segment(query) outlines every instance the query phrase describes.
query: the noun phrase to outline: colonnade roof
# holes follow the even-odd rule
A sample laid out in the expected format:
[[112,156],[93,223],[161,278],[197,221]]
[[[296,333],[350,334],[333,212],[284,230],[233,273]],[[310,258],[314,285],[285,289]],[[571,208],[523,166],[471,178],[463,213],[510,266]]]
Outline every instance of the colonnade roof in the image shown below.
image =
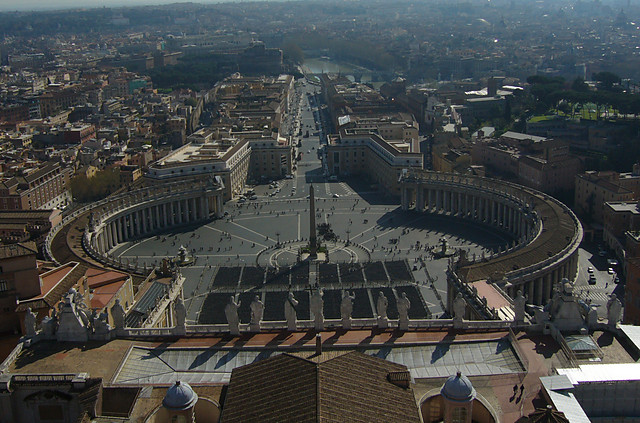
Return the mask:
[[569,246],[580,229],[579,224],[573,217],[567,208],[557,202],[545,199],[540,196],[535,196],[534,209],[543,223],[542,232],[529,244],[509,254],[504,255],[482,262],[477,262],[459,269],[458,273],[467,281],[473,281],[487,279],[498,273],[506,274],[538,264],[560,253]]

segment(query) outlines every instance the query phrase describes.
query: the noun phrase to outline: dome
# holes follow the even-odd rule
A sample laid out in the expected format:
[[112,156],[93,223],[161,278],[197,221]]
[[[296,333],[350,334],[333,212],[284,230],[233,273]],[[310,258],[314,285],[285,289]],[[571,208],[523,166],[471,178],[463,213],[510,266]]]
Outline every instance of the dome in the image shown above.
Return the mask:
[[473,400],[475,397],[475,391],[469,379],[461,374],[461,372],[457,372],[457,374],[448,378],[441,389],[442,396],[449,400],[459,402],[467,402]]
[[176,383],[168,389],[162,403],[164,407],[173,410],[185,410],[194,406],[198,399],[197,395],[193,390],[188,383],[181,383],[180,381],[176,381]]

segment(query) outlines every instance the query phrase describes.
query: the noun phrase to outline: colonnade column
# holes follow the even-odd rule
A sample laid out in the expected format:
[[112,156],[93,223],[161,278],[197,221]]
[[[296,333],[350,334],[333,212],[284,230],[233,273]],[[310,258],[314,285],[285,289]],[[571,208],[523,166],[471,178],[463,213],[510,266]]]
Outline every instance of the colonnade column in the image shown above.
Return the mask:
[[222,217],[223,215],[223,208],[222,195],[218,194],[215,198],[216,198],[216,216],[218,217]]
[[402,187],[401,192],[401,206],[402,210],[408,210],[409,206],[408,197],[408,188],[404,187]]
[[141,209],[143,210],[140,210],[141,220],[143,232],[141,233],[144,234],[148,233],[148,228],[149,228],[147,216],[147,210],[145,209]]
[[209,219],[210,214],[209,213],[209,198],[211,197],[205,196],[204,201],[204,217],[205,219]]

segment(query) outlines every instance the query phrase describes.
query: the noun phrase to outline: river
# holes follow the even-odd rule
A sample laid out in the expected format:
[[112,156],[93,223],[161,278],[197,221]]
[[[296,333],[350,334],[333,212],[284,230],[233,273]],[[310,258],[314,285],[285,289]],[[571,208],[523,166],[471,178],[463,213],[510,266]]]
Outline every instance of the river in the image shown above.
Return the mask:
[[355,80],[353,73],[356,72],[361,75],[361,82],[372,82],[372,73],[368,69],[342,62],[335,61],[325,56],[317,58],[306,58],[303,65],[304,71],[315,74],[326,73],[339,73],[344,75],[349,79],[353,81]]

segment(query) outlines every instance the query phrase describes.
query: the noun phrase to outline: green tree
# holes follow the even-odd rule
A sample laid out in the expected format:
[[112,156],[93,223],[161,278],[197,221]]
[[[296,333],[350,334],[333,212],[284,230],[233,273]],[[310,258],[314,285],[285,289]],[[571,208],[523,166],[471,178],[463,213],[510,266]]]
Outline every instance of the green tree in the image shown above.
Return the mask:
[[304,55],[303,51],[297,43],[291,41],[287,43],[283,46],[283,54],[284,58],[301,65],[304,61]]
[[97,172],[92,178],[88,178],[83,174],[73,177],[70,182],[70,186],[72,195],[76,201],[83,202],[95,201],[105,198],[120,187],[120,172],[119,168],[112,168]]
[[604,71],[602,72],[594,73],[592,76],[594,80],[598,82],[599,88],[609,91],[613,89],[614,84],[619,84],[621,80],[619,76],[611,72]]

